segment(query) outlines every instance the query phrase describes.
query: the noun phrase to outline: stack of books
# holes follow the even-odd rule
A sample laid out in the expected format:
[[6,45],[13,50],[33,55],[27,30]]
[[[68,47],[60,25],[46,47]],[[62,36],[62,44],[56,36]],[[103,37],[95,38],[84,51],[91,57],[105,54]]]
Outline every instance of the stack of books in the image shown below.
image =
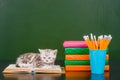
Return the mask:
[[[65,70],[68,71],[90,71],[91,70],[90,66],[90,62],[89,49],[85,41],[64,41],[63,46],[64,47],[65,59],[64,64],[65,62]],[[106,62],[105,71],[109,71],[109,65],[108,60],[109,62],[109,56],[108,51],[107,49]]]

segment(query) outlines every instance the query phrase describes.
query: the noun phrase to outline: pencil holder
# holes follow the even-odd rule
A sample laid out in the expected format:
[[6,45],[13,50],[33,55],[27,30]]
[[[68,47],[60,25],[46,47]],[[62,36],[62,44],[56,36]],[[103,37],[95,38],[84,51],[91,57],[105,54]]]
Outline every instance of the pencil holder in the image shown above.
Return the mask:
[[105,63],[106,55],[106,50],[89,50],[90,56],[90,63],[91,69],[91,73],[96,74],[103,74],[104,72]]
[[89,80],[105,80],[104,74],[91,74],[91,79]]

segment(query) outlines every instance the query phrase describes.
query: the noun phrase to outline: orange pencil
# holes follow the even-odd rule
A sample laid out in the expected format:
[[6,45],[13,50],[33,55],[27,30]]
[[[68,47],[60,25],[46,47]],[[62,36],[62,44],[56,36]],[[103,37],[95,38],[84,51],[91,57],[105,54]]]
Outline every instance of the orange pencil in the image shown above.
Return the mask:
[[100,42],[100,50],[104,50],[104,47],[103,49],[104,45],[104,41],[103,37],[101,37]]
[[108,46],[110,42],[110,40],[105,40],[105,44],[104,48],[105,50]]
[[104,35],[104,41],[103,45],[104,43],[103,49],[106,49],[108,46],[112,38],[111,35],[107,36],[108,35]]
[[104,35],[104,38],[103,35],[98,36],[98,41],[96,40],[96,36],[95,35],[93,36],[91,32],[90,36],[91,40],[89,40],[89,36],[87,35],[88,36],[83,36],[84,39],[88,46],[90,50],[98,50],[98,49],[102,50],[106,50],[108,46],[109,45],[112,38],[112,36],[110,35],[106,36],[108,35]]
[[89,48],[90,49],[92,49],[92,42],[90,41],[88,36],[83,36],[83,37]]
[[91,41],[87,39],[86,41],[85,39],[85,41],[90,49],[92,49],[92,45]]
[[94,43],[96,51],[98,48],[98,44],[96,40],[96,36],[94,34]]

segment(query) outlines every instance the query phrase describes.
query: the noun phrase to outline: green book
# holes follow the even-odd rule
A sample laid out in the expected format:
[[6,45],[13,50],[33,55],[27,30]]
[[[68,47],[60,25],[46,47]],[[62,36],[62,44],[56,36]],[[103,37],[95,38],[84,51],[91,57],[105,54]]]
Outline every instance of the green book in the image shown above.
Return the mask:
[[[65,48],[65,49],[64,53],[67,54],[89,54],[89,48]],[[107,50],[107,55],[108,53],[108,48]]]
[[[65,65],[90,65],[90,61],[88,60],[65,60]],[[107,61],[106,59],[105,65],[108,65],[109,63],[108,59]]]

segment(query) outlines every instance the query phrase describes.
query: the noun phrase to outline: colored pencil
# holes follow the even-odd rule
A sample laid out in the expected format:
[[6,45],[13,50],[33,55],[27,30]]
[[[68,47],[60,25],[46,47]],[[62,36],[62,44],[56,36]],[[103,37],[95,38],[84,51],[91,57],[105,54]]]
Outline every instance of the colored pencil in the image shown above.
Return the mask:
[[92,32],[90,35],[91,39],[92,40],[90,40],[88,35],[83,36],[84,39],[88,46],[90,50],[98,50],[98,49],[102,50],[106,50],[107,49],[109,44],[110,44],[112,37],[111,35],[106,36],[108,35],[104,35],[104,38],[103,35],[98,36],[98,40],[96,40],[96,36],[94,35],[93,37]]

